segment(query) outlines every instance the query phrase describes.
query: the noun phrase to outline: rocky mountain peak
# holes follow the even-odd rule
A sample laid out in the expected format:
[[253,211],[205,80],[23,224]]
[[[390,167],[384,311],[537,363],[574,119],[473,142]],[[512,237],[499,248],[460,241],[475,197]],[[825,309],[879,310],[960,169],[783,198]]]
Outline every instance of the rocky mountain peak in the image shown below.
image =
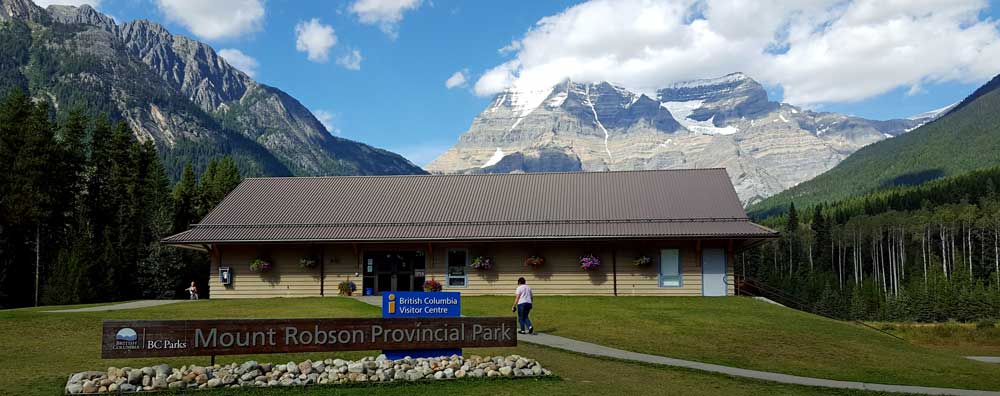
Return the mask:
[[724,126],[729,119],[752,117],[774,110],[779,104],[770,101],[764,87],[758,82],[742,73],[733,73],[717,78],[686,81],[676,83],[657,91],[658,99],[662,102],[683,102],[690,103],[692,107],[698,107],[687,117],[697,121],[703,121],[712,120],[716,126]]
[[[55,109],[76,106],[83,97],[87,110],[104,112],[127,123],[139,139],[156,143],[169,168],[177,173],[187,160],[201,166],[212,156],[232,154],[246,175],[308,175],[424,173],[421,169],[395,154],[352,141],[331,136],[306,107],[285,92],[259,83],[230,65],[208,45],[187,37],[172,34],[160,24],[145,20],[133,21],[119,25],[112,18],[85,5],[77,7],[53,5],[43,10],[30,0],[0,0],[0,21],[15,19],[26,22],[26,29],[12,29],[9,33],[28,43],[28,56],[0,53],[11,62],[0,62],[0,74],[11,77],[11,81],[27,81],[23,73],[29,69],[28,60],[38,59],[47,75],[36,84],[21,85],[31,96],[52,102]],[[56,59],[71,59],[72,69]],[[60,34],[44,34],[57,28]]]
[[921,123],[914,120],[873,121],[839,114],[805,111],[791,105],[770,101],[763,86],[744,73],[732,73],[722,77],[674,83],[658,90],[655,98],[606,82],[575,82],[567,79],[551,87],[531,90],[515,87],[500,93],[489,107],[476,117],[456,145],[426,167],[433,172],[493,173],[497,172],[583,171],[726,167],[742,201],[751,203],[778,192],[831,168],[848,155],[864,145],[906,132]]
[[44,23],[48,21],[48,15],[45,10],[35,4],[30,0],[0,0],[0,21],[4,21],[13,19],[17,19],[39,23]]
[[97,11],[89,5],[84,4],[78,7],[65,5],[50,5],[47,9],[49,14],[55,22],[67,24],[83,24],[97,26],[109,31],[117,31],[117,24],[112,18]]

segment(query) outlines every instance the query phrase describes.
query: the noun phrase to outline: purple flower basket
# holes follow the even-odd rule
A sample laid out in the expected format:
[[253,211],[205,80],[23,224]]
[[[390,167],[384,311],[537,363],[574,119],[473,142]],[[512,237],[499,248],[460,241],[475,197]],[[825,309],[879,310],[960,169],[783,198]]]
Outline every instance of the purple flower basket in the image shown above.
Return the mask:
[[591,271],[599,269],[601,262],[600,258],[591,254],[587,254],[579,258],[581,268],[587,271]]

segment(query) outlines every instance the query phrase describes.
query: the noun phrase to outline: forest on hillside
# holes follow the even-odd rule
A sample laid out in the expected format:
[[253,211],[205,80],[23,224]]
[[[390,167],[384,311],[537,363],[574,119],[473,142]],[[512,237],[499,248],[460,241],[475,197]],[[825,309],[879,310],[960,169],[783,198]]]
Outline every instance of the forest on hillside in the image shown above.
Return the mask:
[[241,176],[233,158],[212,159],[201,176],[197,178],[190,162],[186,165],[177,183],[172,187],[159,153],[151,142],[139,142],[125,123],[112,124],[106,116],[90,116],[79,110],[65,112],[58,115],[43,102],[36,104],[20,90],[15,90],[0,102],[0,198],[0,308],[47,304],[63,304],[114,301],[142,298],[176,298],[193,279],[206,290],[208,259],[204,253],[161,246],[160,238],[186,229],[201,218],[240,182]]
[[737,258],[737,273],[773,288],[814,312],[842,319],[893,321],[983,321],[1000,319],[1000,171],[999,167],[939,180],[916,187],[896,188],[832,203],[815,205],[799,211],[792,202],[783,214],[757,220],[782,232],[781,238],[744,252]]
[[840,200],[902,186],[917,186],[932,180],[961,175],[979,169],[1000,166],[1000,141],[997,137],[1000,121],[1000,76],[999,74],[943,116],[903,135],[873,143],[856,151],[827,172],[768,198],[752,206],[749,210],[753,215],[768,216],[782,212],[793,202],[802,207]]

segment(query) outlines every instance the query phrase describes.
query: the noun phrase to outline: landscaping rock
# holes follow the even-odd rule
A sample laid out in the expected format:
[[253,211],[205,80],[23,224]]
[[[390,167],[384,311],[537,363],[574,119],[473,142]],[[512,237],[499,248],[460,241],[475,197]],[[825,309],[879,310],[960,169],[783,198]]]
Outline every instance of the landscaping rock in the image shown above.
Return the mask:
[[295,386],[299,385],[434,380],[461,378],[544,376],[552,374],[534,360],[515,355],[486,357],[472,356],[465,358],[459,356],[390,360],[383,355],[353,361],[331,359],[274,365],[252,361],[210,367],[184,366],[176,369],[164,364],[136,369],[111,367],[104,371],[86,371],[71,375],[64,390],[69,394],[94,393],[126,393],[157,390],[168,390],[175,391],[183,389]]

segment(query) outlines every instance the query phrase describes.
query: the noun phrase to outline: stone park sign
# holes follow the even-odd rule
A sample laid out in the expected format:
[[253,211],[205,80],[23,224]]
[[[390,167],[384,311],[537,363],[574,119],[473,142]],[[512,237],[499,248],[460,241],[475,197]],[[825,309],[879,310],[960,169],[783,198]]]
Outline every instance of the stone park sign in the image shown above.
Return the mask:
[[516,347],[516,319],[511,317],[441,317],[435,318],[363,318],[341,319],[236,319],[149,321],[109,320],[103,322],[102,347],[102,358],[122,358],[168,356],[194,356],[365,350],[399,350],[477,347]]

